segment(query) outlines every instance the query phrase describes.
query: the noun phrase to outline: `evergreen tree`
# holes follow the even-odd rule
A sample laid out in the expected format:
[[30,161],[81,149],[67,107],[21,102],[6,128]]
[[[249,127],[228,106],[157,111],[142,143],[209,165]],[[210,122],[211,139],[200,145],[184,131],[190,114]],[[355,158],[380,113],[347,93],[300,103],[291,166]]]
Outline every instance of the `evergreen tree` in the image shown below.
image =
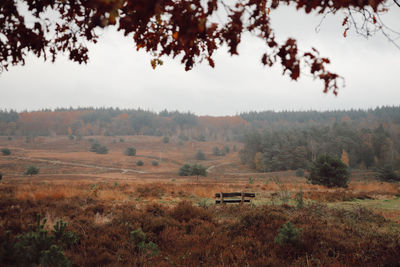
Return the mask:
[[325,186],[329,188],[334,187],[347,187],[349,177],[349,173],[346,165],[338,158],[327,155],[320,155],[317,159],[312,165],[310,171],[310,176],[307,178],[313,183],[311,184],[316,184]]

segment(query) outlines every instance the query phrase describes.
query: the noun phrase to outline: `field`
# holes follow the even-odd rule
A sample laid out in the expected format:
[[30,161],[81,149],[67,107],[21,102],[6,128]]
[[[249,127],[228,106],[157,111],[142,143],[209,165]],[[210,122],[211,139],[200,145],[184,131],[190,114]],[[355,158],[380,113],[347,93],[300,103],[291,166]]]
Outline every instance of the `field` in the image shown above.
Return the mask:
[[[164,144],[161,137],[137,136],[108,137],[98,136],[70,140],[67,135],[54,137],[14,138],[0,137],[0,148],[8,147],[12,155],[0,156],[0,172],[4,175],[0,185],[0,240],[5,240],[6,231],[10,231],[12,240],[17,240],[17,235],[28,231],[35,222],[37,213],[46,219],[45,228],[50,231],[55,223],[61,219],[68,223],[68,230],[77,234],[79,240],[75,245],[63,248],[65,255],[77,266],[133,265],[142,266],[269,266],[281,265],[304,266],[397,266],[400,262],[400,185],[395,183],[383,183],[375,180],[372,171],[353,171],[348,189],[330,189],[307,183],[305,178],[296,177],[295,172],[257,173],[240,164],[238,152],[242,144],[234,142],[204,142],[192,141],[180,142],[172,137],[169,142]],[[215,192],[255,192],[256,196],[248,205],[215,205]],[[200,163],[208,169],[208,177],[178,177],[178,168],[185,163]],[[280,227],[290,221],[301,232],[296,240],[276,241]],[[107,154],[97,154],[89,151],[93,142],[98,142],[110,149]],[[216,156],[212,154],[214,146],[228,146],[231,151],[224,156]],[[23,175],[27,168],[33,165],[41,169],[38,175]],[[127,156],[123,154],[127,147],[134,147],[138,150],[136,156]],[[206,155],[206,160],[196,161],[194,156],[200,148]],[[12,259],[3,258],[3,265],[13,265]],[[139,239],[135,238],[137,233],[146,234]],[[136,166],[139,160],[144,162],[144,166]],[[5,252],[4,243],[0,255]]]

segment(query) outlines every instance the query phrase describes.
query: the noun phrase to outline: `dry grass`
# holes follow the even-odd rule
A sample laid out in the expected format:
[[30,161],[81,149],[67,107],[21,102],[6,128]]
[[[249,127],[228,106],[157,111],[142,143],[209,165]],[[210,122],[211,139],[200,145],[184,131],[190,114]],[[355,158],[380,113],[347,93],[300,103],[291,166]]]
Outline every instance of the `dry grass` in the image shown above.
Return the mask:
[[[303,266],[319,264],[345,266],[380,263],[382,259],[392,259],[392,252],[385,252],[386,248],[400,248],[398,244],[394,244],[388,221],[374,214],[380,214],[395,223],[400,222],[400,210],[393,196],[400,194],[399,184],[375,182],[369,172],[357,173],[347,189],[328,188],[310,184],[303,178],[295,177],[294,172],[252,173],[244,166],[240,165],[237,153],[230,153],[224,157],[216,157],[211,154],[213,146],[221,147],[224,143],[212,142],[187,142],[181,147],[174,140],[164,145],[159,137],[125,136],[125,143],[113,142],[116,137],[93,137],[110,148],[110,154],[98,155],[88,152],[90,144],[87,138],[80,141],[72,141],[65,137],[40,138],[34,143],[27,144],[21,139],[13,140],[9,146],[15,152],[12,157],[0,157],[0,171],[5,176],[0,185],[0,238],[8,228],[16,234],[25,231],[36,213],[45,214],[48,230],[59,218],[68,221],[74,231],[79,233],[82,242],[76,250],[67,252],[77,265],[143,265],[149,259],[129,242],[129,232],[141,227],[151,241],[157,243],[162,254],[147,265],[171,266],[163,259],[168,258],[179,266],[198,266],[200,262],[207,266],[264,265],[269,264]],[[304,247],[279,248],[272,241],[279,227],[289,219],[304,229]],[[206,166],[215,166],[207,178],[183,177],[176,176],[181,162],[191,162],[198,148],[206,153],[208,160],[200,162]],[[220,207],[212,205],[216,192],[255,192],[256,196],[252,205]],[[34,164],[41,168],[39,176],[27,177],[22,175],[25,167]],[[304,209],[295,209],[295,195],[301,190],[307,204]],[[367,199],[363,205],[369,209],[346,213],[353,208],[354,199]],[[136,147],[139,154],[135,157],[123,156],[123,150],[129,146]],[[369,242],[380,228],[380,239],[369,248]],[[289,205],[279,205],[283,195],[289,195]],[[164,158],[157,167],[151,165],[151,161],[160,157]],[[123,168],[136,169],[146,173],[122,172]],[[134,164],[140,159],[146,164],[139,168]],[[325,242],[323,247],[315,243],[316,238]],[[322,202],[334,206],[332,210],[323,205],[317,204]],[[226,246],[228,242],[236,242],[234,247]],[[0,146],[9,141],[0,138]],[[56,160],[67,164],[51,163]],[[346,206],[346,210],[335,209]],[[197,203],[205,208],[199,209]],[[187,199],[196,205],[187,203]]]

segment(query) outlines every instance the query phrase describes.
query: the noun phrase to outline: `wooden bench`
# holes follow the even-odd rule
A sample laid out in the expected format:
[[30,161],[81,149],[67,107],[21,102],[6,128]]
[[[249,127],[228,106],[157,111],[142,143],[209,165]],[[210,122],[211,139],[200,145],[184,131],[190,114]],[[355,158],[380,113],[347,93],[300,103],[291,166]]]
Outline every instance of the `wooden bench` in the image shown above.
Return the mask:
[[[253,198],[255,197],[255,193],[236,192],[228,193],[224,193],[220,192],[222,193],[216,193],[215,196],[217,198],[221,198],[217,200],[216,199],[216,204],[235,203],[239,203],[241,204],[250,202],[250,199],[244,199],[247,198]],[[235,197],[241,197],[241,199],[225,199],[226,197],[230,197],[228,198]]]

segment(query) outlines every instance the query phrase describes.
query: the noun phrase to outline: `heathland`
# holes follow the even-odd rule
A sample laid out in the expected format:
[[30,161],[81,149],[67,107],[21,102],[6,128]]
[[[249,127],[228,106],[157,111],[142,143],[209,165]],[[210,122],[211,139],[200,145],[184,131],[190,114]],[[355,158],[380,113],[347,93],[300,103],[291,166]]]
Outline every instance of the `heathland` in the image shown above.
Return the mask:
[[[249,113],[228,117],[200,117],[192,114],[166,111],[156,113],[140,110],[90,109],[23,112],[3,111],[0,115],[0,174],[0,265],[20,265],[133,266],[398,266],[400,259],[400,189],[398,170],[400,166],[400,109],[395,106],[366,111],[304,112],[277,112]],[[351,173],[347,188],[331,187],[313,184],[307,178],[311,166],[317,157],[326,154],[333,155],[345,163]],[[250,203],[215,205],[215,194],[221,192],[250,192],[256,195]],[[197,175],[180,176],[179,171],[184,164],[203,166],[207,171],[207,176]]]

